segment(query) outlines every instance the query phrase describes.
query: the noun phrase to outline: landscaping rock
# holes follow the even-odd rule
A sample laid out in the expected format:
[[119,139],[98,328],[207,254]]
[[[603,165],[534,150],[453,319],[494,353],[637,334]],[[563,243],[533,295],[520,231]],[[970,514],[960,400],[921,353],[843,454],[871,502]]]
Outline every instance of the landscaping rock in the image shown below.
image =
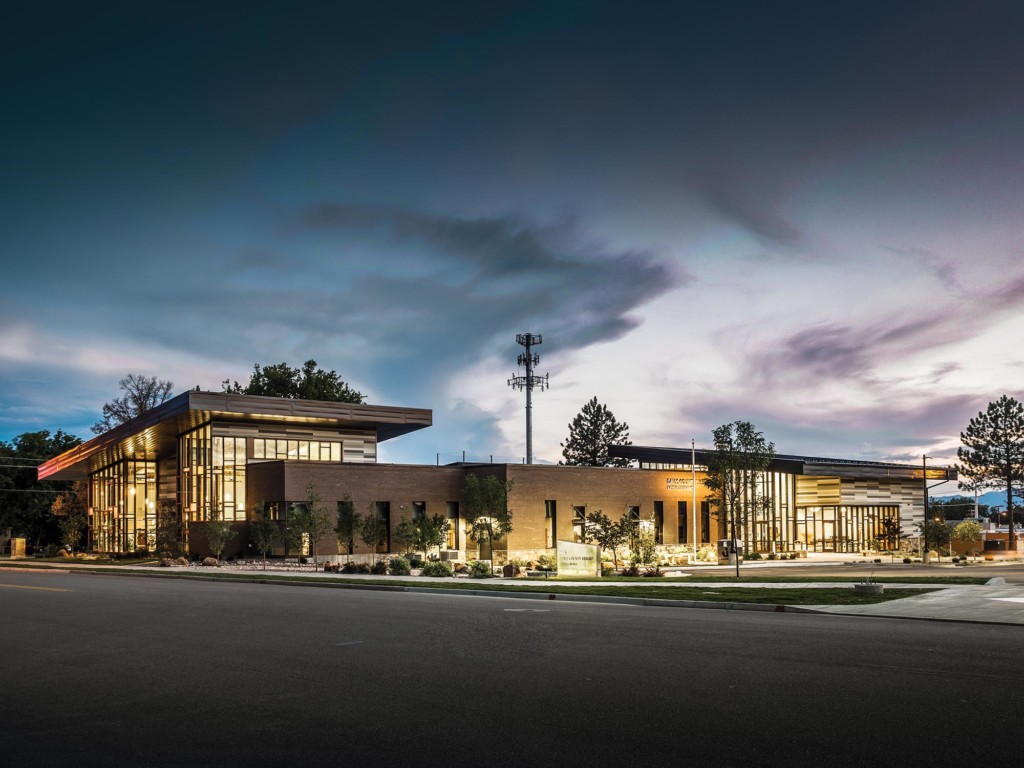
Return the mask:
[[202,560],[202,565],[208,567],[214,567],[219,565],[217,558],[211,557],[207,557]]
[[182,566],[188,566],[189,562],[188,559],[183,556],[181,556],[175,561],[177,565]]
[[176,563],[175,561],[169,558],[165,558],[160,561],[161,567],[173,567]]

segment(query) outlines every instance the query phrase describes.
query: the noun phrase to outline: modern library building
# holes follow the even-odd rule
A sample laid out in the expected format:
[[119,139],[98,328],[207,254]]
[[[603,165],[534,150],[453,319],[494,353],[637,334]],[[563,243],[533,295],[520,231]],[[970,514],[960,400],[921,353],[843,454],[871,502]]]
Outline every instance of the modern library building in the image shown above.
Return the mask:
[[[705,450],[610,445],[610,454],[636,463],[628,468],[469,463],[439,466],[377,463],[377,445],[432,424],[432,412],[424,409],[299,400],[191,390],[39,466],[39,479],[85,481],[88,488],[88,549],[98,552],[120,553],[157,550],[158,517],[170,516],[180,524],[189,551],[205,555],[204,523],[214,518],[229,521],[238,529],[226,554],[252,554],[247,524],[259,504],[284,526],[291,507],[303,503],[311,485],[330,510],[350,496],[360,514],[379,515],[386,524],[385,552],[395,550],[390,537],[404,517],[443,514],[450,522],[444,557],[461,560],[491,555],[466,536],[462,491],[467,474],[490,475],[512,483],[508,499],[514,528],[492,554],[530,558],[564,540],[581,540],[586,515],[599,509],[614,520],[626,514],[653,526],[657,543],[667,547],[708,545],[728,536],[702,480],[712,453]],[[898,520],[908,535],[923,518],[927,482],[957,479],[954,469],[779,454],[758,481],[769,502],[738,530],[745,552],[855,552],[873,545],[886,518]],[[339,555],[339,544],[333,539],[319,542],[317,555]],[[354,552],[370,552],[359,544]]]

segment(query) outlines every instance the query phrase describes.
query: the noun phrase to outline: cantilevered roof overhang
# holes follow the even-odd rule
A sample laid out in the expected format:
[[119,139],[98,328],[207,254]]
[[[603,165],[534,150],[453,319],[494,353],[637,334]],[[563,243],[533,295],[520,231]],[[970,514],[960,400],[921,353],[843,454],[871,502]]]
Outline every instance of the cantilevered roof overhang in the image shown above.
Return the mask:
[[132,457],[152,459],[173,452],[178,435],[213,420],[224,422],[305,424],[323,427],[375,431],[379,443],[432,425],[432,410],[422,409],[293,399],[197,391],[188,391],[141,415],[40,465],[38,469],[38,479],[63,480],[83,480],[88,473],[122,459]]
[[[924,470],[922,466],[840,459],[777,454],[769,467],[769,471],[801,475],[836,477],[848,479],[922,479]],[[714,451],[698,448],[693,457],[689,448],[674,448],[609,445],[609,455],[614,458],[623,458],[648,463],[691,465],[691,456],[699,466],[707,466],[713,461]],[[957,472],[955,468],[929,466],[926,471],[928,480],[957,481]]]

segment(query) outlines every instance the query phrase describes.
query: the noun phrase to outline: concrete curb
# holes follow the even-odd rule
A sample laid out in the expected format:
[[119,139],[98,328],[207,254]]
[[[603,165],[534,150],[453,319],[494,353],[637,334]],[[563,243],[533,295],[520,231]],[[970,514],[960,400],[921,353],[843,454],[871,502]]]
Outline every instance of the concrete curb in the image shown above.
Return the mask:
[[313,581],[300,578],[288,579],[276,579],[257,577],[218,577],[191,573],[127,572],[82,569],[75,572],[93,575],[137,576],[151,578],[165,578],[224,583],[253,583],[278,586],[321,587],[326,588],[464,596],[551,601],[598,603],[661,607],[689,608],[787,613],[824,614],[828,612],[805,607],[780,604],[745,603],[720,601],[702,601],[598,595],[471,589],[456,589],[440,587],[423,587],[366,583],[342,583],[326,581]]
[[[525,592],[473,589],[455,589],[440,587],[425,587],[371,583],[342,583],[331,581],[313,581],[301,576],[281,579],[256,576],[229,575],[220,577],[198,573],[184,573],[149,571],[126,572],[114,569],[81,567],[73,570],[46,569],[51,572],[72,573],[178,579],[226,583],[252,583],[279,586],[318,587],[386,592],[397,592],[547,601],[555,600],[574,602],[631,605],[650,607],[683,608],[828,615],[868,618],[896,619],[992,625],[1021,626],[1018,622],[992,620],[844,612],[841,606],[800,606],[780,604],[746,603],[719,601],[702,601],[543,592]],[[1006,581],[1000,577],[995,577],[988,582],[994,586]]]

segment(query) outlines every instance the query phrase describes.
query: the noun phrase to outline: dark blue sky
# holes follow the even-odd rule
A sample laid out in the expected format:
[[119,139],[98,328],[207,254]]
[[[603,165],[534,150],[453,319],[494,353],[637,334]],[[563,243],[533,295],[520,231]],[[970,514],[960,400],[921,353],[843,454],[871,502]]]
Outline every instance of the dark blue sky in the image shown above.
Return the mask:
[[0,291],[0,440],[28,430],[59,427],[84,435],[124,373],[138,372],[212,389],[260,364],[314,358],[381,402],[434,408],[436,427],[393,448],[394,458],[428,461],[439,451],[522,455],[521,398],[506,388],[519,331],[541,332],[553,388],[536,401],[537,454],[555,461],[570,418],[595,393],[632,426],[634,443],[683,444],[731,418],[751,419],[784,451],[897,458],[950,453],[968,417],[1002,392],[1019,395],[1024,267],[1021,260],[1024,153],[1024,9],[1011,2],[832,3],[212,3],[64,5],[18,8],[4,21],[0,234],[5,276]]

